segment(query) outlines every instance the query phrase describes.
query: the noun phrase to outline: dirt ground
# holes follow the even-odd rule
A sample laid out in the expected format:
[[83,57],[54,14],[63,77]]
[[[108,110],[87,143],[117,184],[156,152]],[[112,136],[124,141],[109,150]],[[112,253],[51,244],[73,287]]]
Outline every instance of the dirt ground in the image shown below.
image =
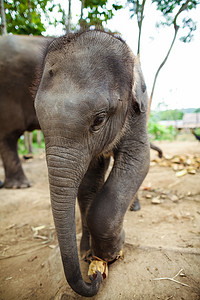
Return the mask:
[[[124,221],[124,226],[126,234],[126,242],[124,246],[124,258],[109,266],[109,273],[102,285],[98,295],[92,298],[96,300],[141,299],[166,299],[187,300],[200,299],[200,169],[194,174],[188,174],[178,177],[173,169],[165,163],[160,165],[159,160],[152,160],[157,157],[153,150],[150,155],[152,161],[149,173],[142,186],[139,193],[142,209],[137,212],[127,211]],[[40,153],[30,160],[23,161],[23,167],[32,184],[32,188],[17,190],[0,189],[0,300],[33,300],[37,299],[49,300],[85,299],[73,292],[66,282],[64,276],[51,212],[46,163],[44,153]],[[193,159],[195,154],[200,157],[200,144],[196,140],[186,142],[163,142],[157,143],[170,160],[170,156],[188,154],[188,160]],[[88,263],[81,262],[83,277],[87,278]],[[80,239],[80,215],[77,208],[77,238]],[[0,162],[0,178],[3,178],[3,168]]]

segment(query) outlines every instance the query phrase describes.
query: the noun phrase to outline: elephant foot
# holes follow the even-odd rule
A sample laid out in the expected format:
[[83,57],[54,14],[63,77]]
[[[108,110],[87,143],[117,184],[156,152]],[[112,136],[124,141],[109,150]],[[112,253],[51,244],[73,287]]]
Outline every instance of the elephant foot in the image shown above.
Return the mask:
[[89,250],[85,252],[82,254],[81,255],[81,260],[85,261],[86,262],[90,262],[92,258],[92,252],[90,248]]
[[130,211],[137,211],[141,209],[140,202],[139,204],[139,200],[137,197],[133,203],[132,203],[130,207]]
[[6,179],[2,187],[9,189],[14,189],[27,188],[31,186],[30,182],[25,178],[23,180],[11,179],[7,180],[9,179]]
[[108,264],[114,262],[119,256],[119,254],[123,246],[125,239],[125,233],[123,227],[118,235],[114,234],[111,236],[105,239],[103,235],[103,238],[99,239],[92,237],[92,244],[91,242],[92,254],[93,258],[96,257],[108,263]]

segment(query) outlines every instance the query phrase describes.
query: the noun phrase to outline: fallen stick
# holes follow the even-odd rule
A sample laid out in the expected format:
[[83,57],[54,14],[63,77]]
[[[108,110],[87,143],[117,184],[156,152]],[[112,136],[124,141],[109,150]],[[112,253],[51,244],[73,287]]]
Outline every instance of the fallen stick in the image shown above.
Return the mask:
[[169,277],[156,278],[152,280],[169,280],[175,282],[184,286],[190,287],[190,286],[186,284],[176,280],[175,279],[183,270],[182,268],[176,275],[171,278]]
[[[3,260],[16,257],[26,255],[42,249],[46,247],[48,247],[48,245],[46,244],[44,245],[43,245],[39,247],[33,249],[29,251],[20,253],[16,253],[12,255],[6,256],[0,256],[0,260]],[[54,248],[55,247],[51,248],[54,249]],[[57,244],[56,246],[58,246]],[[25,248],[24,250],[26,250]]]

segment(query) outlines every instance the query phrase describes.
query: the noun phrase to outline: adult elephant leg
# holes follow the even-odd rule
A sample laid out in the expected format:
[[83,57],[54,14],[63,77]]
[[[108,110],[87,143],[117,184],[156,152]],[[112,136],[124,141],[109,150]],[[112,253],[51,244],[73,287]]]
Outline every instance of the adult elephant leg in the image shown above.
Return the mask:
[[8,188],[23,188],[30,187],[30,184],[28,180],[23,171],[20,159],[19,158],[17,148],[17,143],[19,136],[14,134],[11,134],[2,140],[0,144],[0,152],[2,159],[5,172],[5,180],[3,186],[3,187]]
[[149,159],[150,149],[146,130],[145,119],[145,115],[143,114],[138,115],[134,114],[132,119],[129,124],[129,128],[120,141],[114,155],[115,162],[112,170],[106,182],[102,188],[98,193],[96,199],[92,202],[87,219],[88,226],[91,233],[91,238],[93,254],[107,261],[113,260],[118,254],[123,244],[124,240],[123,221],[125,213],[129,206],[131,201],[138,190],[148,171],[149,167]]
[[87,224],[86,218],[88,210],[92,202],[95,198],[97,193],[102,187],[104,183],[105,179],[105,174],[108,168],[110,160],[110,157],[105,158],[102,156],[96,159],[95,159],[91,162],[87,172],[84,177],[78,191],[78,200],[81,213],[82,229],[82,236],[80,246],[80,250],[81,256],[85,254],[90,248],[90,234],[88,229]]

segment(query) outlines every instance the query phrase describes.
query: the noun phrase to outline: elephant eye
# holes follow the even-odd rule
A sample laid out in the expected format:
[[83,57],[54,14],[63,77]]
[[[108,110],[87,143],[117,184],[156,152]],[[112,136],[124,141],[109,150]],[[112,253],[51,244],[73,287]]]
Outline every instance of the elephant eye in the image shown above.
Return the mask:
[[94,120],[92,125],[91,128],[92,131],[98,131],[105,121],[106,117],[106,113],[102,113],[98,115],[97,115]]

